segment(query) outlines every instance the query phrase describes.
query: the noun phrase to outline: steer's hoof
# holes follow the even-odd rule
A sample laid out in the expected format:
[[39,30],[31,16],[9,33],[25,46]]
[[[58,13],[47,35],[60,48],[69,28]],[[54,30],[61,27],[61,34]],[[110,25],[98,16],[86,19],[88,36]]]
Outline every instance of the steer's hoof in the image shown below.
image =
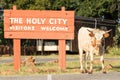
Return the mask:
[[106,74],[107,73],[105,69],[102,69],[102,73]]
[[84,73],[84,70],[80,70],[81,73]]
[[102,71],[103,75],[104,74],[108,73],[106,71]]
[[89,72],[86,68],[85,71],[85,73],[88,73]]
[[89,73],[87,74],[92,74],[94,72],[91,70],[87,72]]

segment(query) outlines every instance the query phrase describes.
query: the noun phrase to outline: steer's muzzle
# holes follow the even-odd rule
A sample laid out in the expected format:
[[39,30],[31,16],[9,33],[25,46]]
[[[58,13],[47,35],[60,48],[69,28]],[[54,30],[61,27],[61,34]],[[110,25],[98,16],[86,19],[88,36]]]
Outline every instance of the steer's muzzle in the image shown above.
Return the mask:
[[96,43],[97,47],[100,47],[102,43],[101,44],[101,40],[97,40]]
[[94,53],[97,55],[99,55],[99,47],[97,45],[94,49]]

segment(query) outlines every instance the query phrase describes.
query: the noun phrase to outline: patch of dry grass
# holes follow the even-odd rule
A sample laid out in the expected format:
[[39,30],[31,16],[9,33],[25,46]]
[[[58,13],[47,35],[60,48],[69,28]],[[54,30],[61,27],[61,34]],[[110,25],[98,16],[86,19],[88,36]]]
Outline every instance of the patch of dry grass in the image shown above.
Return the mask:
[[[0,64],[0,75],[39,75],[54,74],[59,74],[74,73],[80,73],[79,67],[80,69],[79,62],[80,61],[68,61],[66,65],[67,65],[66,68],[66,70],[64,71],[60,69],[59,70],[58,63],[59,62],[52,62],[40,63],[36,63],[35,66],[29,66],[31,65],[27,66],[21,65],[21,70],[20,72],[16,71],[13,69],[13,65],[12,63],[10,64],[11,63],[7,64]],[[110,71],[115,72],[120,72],[120,60],[116,60],[112,61],[113,60],[107,60],[105,63],[107,71],[108,72],[112,72]],[[101,70],[101,66],[99,61],[95,61],[97,62],[94,64],[94,72],[100,72]]]
[[[31,64],[31,60],[29,60],[30,62],[30,66],[29,63],[26,65],[25,66],[22,62],[21,66],[21,70],[19,72],[14,70],[13,67],[14,66],[13,63],[0,64],[0,75],[6,75],[4,76],[9,75],[39,75],[54,74],[59,74],[74,73],[80,73],[80,72],[79,56],[78,55],[66,55],[68,59],[69,58],[74,59],[78,59],[78,61],[67,61],[66,64],[66,69],[65,71],[61,70],[58,66],[58,61],[50,61],[42,63],[35,63],[34,66],[32,62]],[[120,72],[120,60],[106,60],[105,63],[106,68],[107,72]],[[99,60],[95,60],[94,65],[94,72],[101,72],[101,65]],[[33,56],[33,58],[58,58],[58,55],[51,54],[53,55],[41,56]],[[9,59],[13,58],[13,56],[9,56],[11,57],[1,57],[0,60]],[[107,56],[106,54],[105,57],[110,58],[111,56],[109,55]],[[117,56],[112,56],[112,59],[113,57],[116,58],[120,58]],[[22,56],[22,58],[25,58],[30,56]]]

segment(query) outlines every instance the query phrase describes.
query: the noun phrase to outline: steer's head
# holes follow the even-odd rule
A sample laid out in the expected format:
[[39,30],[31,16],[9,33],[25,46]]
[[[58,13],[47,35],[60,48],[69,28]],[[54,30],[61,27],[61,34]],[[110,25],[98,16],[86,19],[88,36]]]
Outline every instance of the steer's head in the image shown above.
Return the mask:
[[89,35],[91,38],[91,42],[93,47],[95,47],[95,49],[99,51],[99,47],[103,45],[104,44],[104,40],[103,42],[104,38],[110,37],[109,36],[109,32],[112,30],[105,31],[98,29],[95,29],[91,30],[87,30],[90,32]]

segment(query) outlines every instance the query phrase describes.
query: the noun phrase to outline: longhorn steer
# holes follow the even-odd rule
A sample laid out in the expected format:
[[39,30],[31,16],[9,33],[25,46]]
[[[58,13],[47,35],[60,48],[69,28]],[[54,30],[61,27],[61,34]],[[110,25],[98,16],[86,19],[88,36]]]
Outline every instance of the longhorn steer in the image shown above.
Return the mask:
[[[79,51],[80,61],[80,65],[81,69],[80,67],[82,73],[87,72],[91,74],[93,71],[93,59],[94,61],[93,56],[95,54],[100,55],[100,59],[102,66],[102,72],[105,73],[106,73],[106,71],[104,65],[104,56],[103,58],[104,53],[105,49],[104,51],[105,45],[105,39],[103,38],[107,38],[109,35],[108,31],[109,32],[112,30],[106,31],[105,31],[98,29],[89,28],[85,27],[81,27],[79,30],[78,35],[78,45]],[[88,62],[88,56],[90,56],[90,68],[88,71],[87,67],[88,69],[87,62],[88,64],[87,60]],[[83,59],[84,59],[85,63],[84,62],[85,66],[85,71],[83,68]],[[85,51],[84,57],[84,58],[83,58],[83,54]]]

